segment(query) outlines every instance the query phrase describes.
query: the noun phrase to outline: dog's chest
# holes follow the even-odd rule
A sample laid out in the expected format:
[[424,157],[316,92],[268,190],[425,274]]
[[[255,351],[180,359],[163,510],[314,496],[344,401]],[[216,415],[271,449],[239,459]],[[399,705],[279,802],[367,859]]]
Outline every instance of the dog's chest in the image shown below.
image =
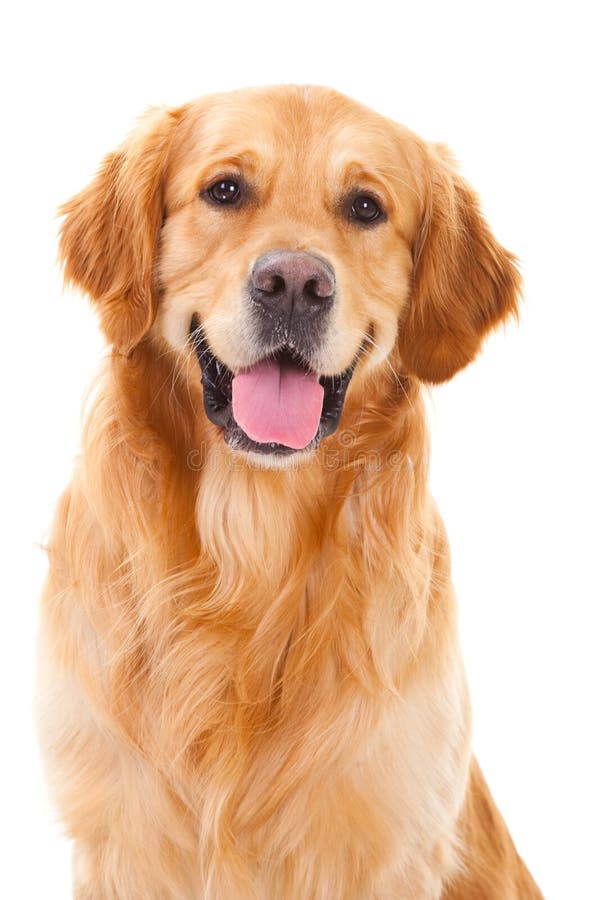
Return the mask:
[[[367,698],[344,703],[344,713],[330,714],[328,728],[324,709],[303,734],[292,735],[285,727],[261,742],[258,734],[248,758],[248,768],[239,785],[238,805],[231,823],[242,859],[263,861],[252,865],[253,877],[264,881],[264,896],[329,898],[333,896],[392,898],[414,896],[434,898],[440,894],[442,879],[455,867],[455,823],[465,790],[469,755],[468,710],[462,673],[459,669],[443,683],[414,682],[405,696],[392,698],[375,714]],[[232,871],[222,872],[223,889],[240,891],[242,886],[231,883]]]

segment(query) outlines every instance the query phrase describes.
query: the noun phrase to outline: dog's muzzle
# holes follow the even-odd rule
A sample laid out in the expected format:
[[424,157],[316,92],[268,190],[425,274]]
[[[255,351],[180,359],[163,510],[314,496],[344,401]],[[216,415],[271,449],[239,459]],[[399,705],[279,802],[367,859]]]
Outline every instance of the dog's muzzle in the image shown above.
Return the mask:
[[314,349],[322,343],[328,319],[335,301],[335,277],[333,266],[316,254],[276,249],[259,257],[252,269],[248,284],[248,298],[252,306],[251,321],[256,344],[261,350],[259,361],[249,368],[234,373],[212,353],[206,336],[196,316],[192,321],[191,336],[201,368],[205,411],[210,420],[224,429],[226,442],[234,448],[266,454],[286,455],[316,447],[321,439],[333,433],[338,426],[347,389],[360,353],[346,370],[335,376],[321,376],[311,368],[310,362]]

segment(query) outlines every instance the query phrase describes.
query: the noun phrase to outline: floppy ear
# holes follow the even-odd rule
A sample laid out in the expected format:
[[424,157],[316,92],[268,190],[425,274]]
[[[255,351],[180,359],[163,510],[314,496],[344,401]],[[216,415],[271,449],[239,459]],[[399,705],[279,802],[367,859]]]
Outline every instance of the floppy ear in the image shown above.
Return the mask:
[[414,269],[412,293],[406,315],[399,329],[399,349],[405,368],[426,382],[440,382],[448,379],[475,358],[485,335],[505,318],[517,315],[521,279],[513,256],[496,241],[480,211],[476,194],[456,172],[448,152],[443,146],[427,147],[426,168],[428,192],[425,212],[413,251]]
[[156,291],[154,264],[163,215],[163,184],[172,136],[179,117],[176,111],[154,109],[145,115],[136,129],[119,149],[105,158],[97,175],[88,187],[61,207],[60,212],[65,217],[61,227],[59,251],[64,265],[65,279],[86,291],[97,305],[101,326],[109,342],[125,353],[142,338],[152,323],[155,311]]

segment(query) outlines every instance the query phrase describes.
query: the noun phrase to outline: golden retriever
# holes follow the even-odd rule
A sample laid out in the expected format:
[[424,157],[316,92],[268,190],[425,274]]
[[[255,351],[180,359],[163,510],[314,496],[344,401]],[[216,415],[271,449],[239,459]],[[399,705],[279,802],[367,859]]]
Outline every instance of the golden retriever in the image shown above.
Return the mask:
[[471,751],[469,699],[459,649],[447,538],[428,489],[428,446],[422,386],[448,379],[473,359],[488,331],[517,312],[520,281],[513,256],[497,243],[448,152],[330,89],[294,86],[235,92],[148,113],[126,143],[107,157],[92,184],[65,205],[60,247],[67,280],[89,293],[112,350],[86,416],[81,458],[58,508],[49,546],[50,569],[41,611],[39,728],[53,796],[74,846],[74,893],[84,900],[284,900],[541,897],[495,806]]

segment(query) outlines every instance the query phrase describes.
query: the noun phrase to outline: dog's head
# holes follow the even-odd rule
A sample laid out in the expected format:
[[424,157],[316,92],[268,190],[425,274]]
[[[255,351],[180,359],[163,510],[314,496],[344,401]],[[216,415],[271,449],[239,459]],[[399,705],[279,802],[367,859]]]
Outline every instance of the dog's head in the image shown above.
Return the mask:
[[174,351],[195,353],[198,381],[202,381],[205,413],[233,448],[271,458],[307,453],[336,429],[342,415],[347,389],[387,366],[430,383],[446,380],[474,358],[487,331],[517,310],[519,278],[512,256],[496,242],[481,214],[475,194],[456,171],[447,152],[343,96],[323,88],[283,87],[213,96],[178,109],[152,111],[120,150],[108,156],[94,182],[65,206],[61,248],[67,278],[84,288],[96,302],[107,339],[125,353],[143,341],[166,341]]

